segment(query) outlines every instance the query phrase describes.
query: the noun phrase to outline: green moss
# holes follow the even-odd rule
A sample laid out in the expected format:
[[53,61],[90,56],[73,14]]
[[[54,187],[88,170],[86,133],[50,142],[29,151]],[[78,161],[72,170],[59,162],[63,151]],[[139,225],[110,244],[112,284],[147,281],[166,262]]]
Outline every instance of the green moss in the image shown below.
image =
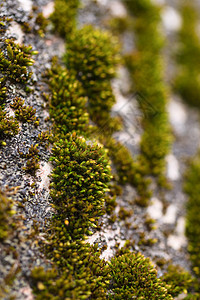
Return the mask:
[[108,32],[96,29],[90,25],[87,25],[79,30],[76,30],[70,37],[67,47],[66,57],[65,58],[67,67],[71,70],[73,70],[77,78],[82,82],[85,92],[89,99],[89,105],[88,109],[91,119],[100,127],[106,126],[108,127],[111,120],[110,111],[115,101],[114,95],[113,95],[110,81],[116,74],[116,68],[120,61],[119,50],[119,45],[117,39],[111,36],[112,35]]
[[52,136],[51,132],[47,131],[41,131],[43,132],[39,133],[37,139],[40,143],[41,144],[45,146],[45,148],[48,148],[49,145],[51,140],[52,140]]
[[0,81],[0,105],[2,105],[5,101],[7,94],[7,88],[5,86],[5,78],[1,78]]
[[12,117],[7,116],[7,115],[6,111],[3,110],[1,106],[0,107],[0,140],[1,140],[8,136],[12,136],[17,134],[19,129],[19,125],[16,119]]
[[[40,12],[38,12],[40,10],[39,7],[35,6],[32,7],[33,12],[28,16],[28,22],[25,22],[21,21],[20,24],[22,29],[24,33],[30,33],[39,34],[40,37],[44,37],[46,30],[47,25],[49,24],[49,20],[45,18],[43,14]],[[33,13],[34,11],[34,15]],[[37,12],[37,15],[36,13]]]
[[51,176],[53,180],[51,184],[51,195],[54,201],[59,205],[59,202],[62,201],[62,211],[63,209],[63,201],[66,201],[65,210],[62,212],[68,217],[69,223],[68,228],[72,235],[74,234],[79,236],[88,232],[90,226],[96,227],[99,216],[103,214],[103,209],[105,193],[109,191],[108,184],[111,178],[111,171],[106,153],[102,146],[91,142],[87,142],[83,137],[77,137],[75,133],[66,135],[64,140],[61,139],[58,143],[55,144],[52,150],[53,155],[51,160],[55,161],[56,165]]
[[35,20],[35,24],[39,26],[39,30],[38,28],[37,32],[41,37],[44,37],[45,31],[46,33],[46,28],[48,24],[48,21],[41,12],[39,13],[38,13]]
[[34,107],[24,105],[24,100],[23,100],[19,97],[15,97],[12,104],[10,105],[15,111],[15,115],[18,120],[23,122],[34,123],[37,127],[39,124],[39,122],[35,115],[36,111],[37,110],[32,108]]
[[50,112],[51,116],[55,123],[54,127],[57,132],[61,132],[65,134],[74,130],[78,133],[82,133],[86,131],[88,126],[89,121],[89,117],[86,108],[86,103],[87,99],[81,84],[70,72],[54,63],[51,70],[47,73],[48,81],[52,94],[50,101]]
[[200,107],[200,81],[199,77],[200,59],[200,44],[198,32],[198,26],[199,16],[197,7],[195,5],[195,1],[185,1],[181,7],[182,26],[178,34],[179,43],[175,58],[177,63],[178,69],[176,76],[173,80],[173,86],[176,93],[180,94],[183,100],[189,104],[195,107]]
[[186,226],[186,234],[188,238],[189,242],[188,248],[195,273],[200,277],[200,221],[197,213],[199,209],[200,201],[200,189],[199,185],[200,175],[200,154],[198,154],[196,158],[192,161],[187,171],[185,179],[184,189],[188,196],[188,199],[186,207],[186,217],[187,221]]
[[116,34],[122,34],[127,30],[128,30],[131,25],[130,19],[126,16],[124,17],[116,17],[112,18],[109,22],[109,26],[112,32],[114,32]]
[[124,184],[128,183],[137,188],[138,198],[132,200],[142,206],[146,206],[151,195],[151,192],[147,189],[150,182],[149,179],[145,178],[145,166],[144,166],[136,161],[134,161],[130,153],[126,147],[119,142],[118,142],[111,137],[102,136],[99,136],[100,140],[105,146],[108,150],[109,155],[111,158],[117,170],[118,180],[120,184]]
[[119,214],[119,219],[122,220],[126,220],[126,218],[128,218],[132,216],[133,215],[133,211],[132,210],[128,210],[123,207],[120,207]]
[[108,299],[131,299],[135,298],[140,299],[150,299],[154,300],[167,299],[173,299],[171,295],[168,292],[167,285],[159,279],[157,277],[157,272],[149,258],[145,258],[143,255],[139,253],[136,254],[128,252],[111,259],[110,268],[113,279],[112,284],[112,293],[109,294]]
[[28,173],[34,176],[36,175],[36,171],[40,168],[39,161],[39,157],[38,155],[39,151],[37,147],[38,147],[38,144],[34,145],[31,145],[27,154],[22,153],[24,152],[19,152],[20,156],[27,159],[26,166],[22,168]]
[[[99,227],[98,220],[106,211],[110,211],[115,204],[114,198],[109,198],[117,193],[116,189],[110,184],[111,176],[110,162],[108,156],[112,157],[114,162],[118,167],[120,180],[124,183],[129,182],[137,184],[142,194],[145,186],[148,182],[142,178],[145,167],[134,163],[129,152],[112,140],[111,135],[119,125],[110,116],[111,108],[115,101],[109,81],[116,75],[116,67],[120,60],[118,55],[119,49],[118,43],[108,32],[104,32],[87,25],[80,30],[70,29],[74,21],[74,10],[69,10],[70,2],[56,1],[55,11],[52,18],[57,29],[67,40],[67,53],[65,59],[68,70],[54,65],[47,75],[52,94],[50,98],[50,115],[53,121],[54,141],[51,160],[54,167],[51,176],[50,193],[55,214],[47,229],[46,242],[43,246],[47,256],[52,262],[52,269],[37,268],[32,272],[33,288],[37,300],[42,299],[106,299],[110,296],[110,299],[132,299],[135,295],[141,298],[145,295],[148,300],[153,294],[154,299],[173,299],[168,293],[165,283],[158,279],[155,270],[148,259],[144,258],[141,254],[125,253],[113,259],[110,266],[100,259],[100,251],[97,243],[94,247],[86,243],[85,239]],[[96,135],[108,149],[108,151],[100,144],[91,138],[91,132],[95,132]],[[97,126],[88,126],[90,117]],[[72,12],[72,23],[65,21]],[[105,125],[113,130],[106,134]],[[68,8],[67,15],[63,11]]]
[[67,39],[68,39],[70,35],[73,31],[76,26],[76,20],[77,10],[80,5],[80,1],[78,0],[55,0],[54,12],[53,13],[50,18],[54,25],[55,30],[62,36]]
[[67,46],[66,63],[69,69],[75,70],[78,77],[83,83],[84,86],[95,87],[99,80],[108,80],[114,77],[116,73],[116,66],[119,62],[119,45],[117,40],[108,32],[97,29],[90,25],[86,25],[79,30],[76,30],[70,38],[70,40]]
[[17,44],[12,40],[10,40],[6,39],[4,45],[5,49],[0,51],[0,69],[1,73],[5,75],[6,77],[7,78],[16,82],[25,83],[31,78],[32,73],[28,71],[28,66],[32,66],[34,62],[34,60],[30,56],[39,53],[36,51],[32,51],[32,47],[30,46],[26,46]]
[[184,269],[179,266],[175,265],[169,265],[166,273],[162,276],[162,280],[168,284],[168,290],[170,294],[174,297],[175,297],[184,292],[186,294],[189,292],[187,291],[191,291],[194,286],[194,279],[189,272],[185,271]]
[[12,216],[13,218],[14,213],[15,213],[13,209],[13,202],[11,199],[7,198],[5,194],[0,190],[0,240],[1,242],[7,238],[13,231],[15,227],[15,226]]
[[45,272],[42,268],[37,268],[32,272],[32,276],[34,285],[34,291],[36,294],[36,300],[47,299],[52,300],[81,299],[79,300],[90,299],[106,299],[106,287],[109,283],[109,268],[105,266],[105,262],[99,259],[99,254],[95,252],[97,250],[87,245],[74,248],[70,253],[67,246],[66,252],[62,251],[63,258],[62,263],[64,262],[63,268],[57,269],[53,269]]
[[161,54],[163,43],[162,37],[159,32],[158,27],[160,23],[160,16],[158,7],[150,3],[150,0],[144,1],[135,1],[133,2],[127,1],[127,5],[135,18],[135,23],[134,27],[137,50],[132,54],[128,55],[126,58],[127,67],[129,68],[133,83],[133,91],[137,93],[137,99],[141,110],[143,114],[142,124],[144,129],[144,133],[141,142],[141,155],[139,158],[142,164],[146,166],[146,174],[151,174],[157,177],[163,176],[165,169],[165,157],[169,151],[169,147],[172,139],[167,115],[166,111],[167,97],[168,96],[162,73],[163,73],[163,64]]
[[109,190],[108,185],[111,178],[111,172],[106,152],[101,145],[86,141],[83,137],[76,136],[75,132],[71,134],[66,134],[64,139],[54,144],[52,151],[52,160],[55,166],[51,175],[52,181],[50,185],[53,204],[56,214],[49,229],[48,243],[46,247],[47,256],[55,263],[56,272],[52,271],[45,272],[45,277],[43,270],[35,269],[32,274],[32,278],[37,284],[34,288],[38,300],[44,297],[46,299],[86,299],[90,296],[93,299],[106,299],[106,294],[107,278],[108,270],[104,261],[99,259],[100,254],[97,250],[97,246],[92,247],[84,242],[84,237],[91,234],[91,228],[96,228],[98,219],[104,213],[104,198]]

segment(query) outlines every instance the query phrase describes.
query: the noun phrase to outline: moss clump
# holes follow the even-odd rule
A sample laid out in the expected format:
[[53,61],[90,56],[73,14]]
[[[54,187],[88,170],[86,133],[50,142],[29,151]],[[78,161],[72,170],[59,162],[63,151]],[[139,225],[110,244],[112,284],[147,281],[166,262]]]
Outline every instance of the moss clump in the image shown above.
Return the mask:
[[76,26],[76,20],[77,10],[80,4],[80,0],[55,0],[54,12],[53,13],[50,18],[54,25],[56,32],[57,32],[62,36],[67,39],[68,39],[70,35],[74,30]]
[[86,108],[86,104],[87,98],[86,98],[82,87],[80,82],[76,79],[74,75],[70,74],[70,72],[65,69],[60,67],[54,63],[51,70],[48,71],[47,76],[49,80],[48,81],[52,94],[50,101],[50,112],[51,116],[55,123],[54,127],[57,132],[61,132],[65,134],[74,130],[78,133],[82,133],[86,131],[88,126],[89,121],[89,117]]
[[142,254],[138,253],[136,254],[128,252],[117,257],[111,259],[110,267],[111,271],[111,276],[113,277],[112,288],[112,293],[109,294],[109,299],[131,299],[135,298],[140,299],[150,299],[154,300],[167,299],[173,299],[171,295],[168,293],[167,286],[164,282],[157,278],[157,272],[149,258],[145,258]]
[[12,136],[17,134],[19,129],[19,124],[15,118],[7,116],[7,114],[5,110],[4,111],[0,105],[0,140],[4,139],[7,136]]
[[44,33],[46,32],[46,28],[48,24],[48,21],[41,12],[39,13],[38,13],[35,20],[35,24],[39,26],[39,29],[37,29],[37,33],[42,37],[44,37]]
[[4,102],[6,98],[7,94],[7,88],[5,86],[5,80],[6,79],[2,78],[0,80],[0,104],[1,106]]
[[181,6],[182,26],[178,34],[179,42],[179,46],[176,53],[176,58],[178,69],[177,75],[173,82],[174,89],[182,98],[185,101],[189,104],[196,107],[200,107],[200,80],[199,76],[200,60],[200,45],[199,36],[197,32],[198,28],[198,24],[199,18],[198,10],[196,6],[194,1],[187,1]]
[[163,64],[161,56],[161,52],[163,45],[163,39],[159,31],[160,15],[158,6],[153,5],[149,0],[144,0],[140,1],[125,1],[133,17],[136,46],[137,50],[126,57],[127,68],[129,68],[133,83],[133,91],[137,93],[137,99],[141,110],[143,114],[142,124],[144,129],[144,133],[141,142],[141,155],[139,158],[140,163],[146,168],[146,176],[151,174],[157,177],[163,176],[165,169],[165,157],[169,150],[171,139],[171,134],[166,111],[167,97],[167,91],[162,74]]
[[15,212],[14,213],[13,206],[13,202],[11,199],[7,198],[5,194],[0,190],[0,240],[1,242],[4,240],[11,234],[15,227],[15,225],[12,218]]
[[119,54],[119,45],[117,40],[108,32],[96,29],[90,25],[87,25],[79,30],[76,30],[70,37],[67,47],[66,58],[66,64],[69,69],[74,71],[77,78],[82,82],[85,92],[89,99],[89,113],[92,120],[101,127],[106,124],[108,127],[110,119],[110,112],[111,108],[116,101],[112,92],[110,81],[116,74],[116,67],[119,63],[120,59]]
[[79,30],[76,30],[70,38],[70,40],[67,46],[66,63],[69,69],[75,70],[78,77],[83,83],[84,86],[95,86],[98,80],[108,80],[112,78],[117,74],[115,68],[119,61],[119,45],[117,40],[108,32],[96,29],[90,25],[86,25]]
[[41,131],[43,132],[39,133],[37,139],[40,143],[41,144],[45,146],[46,149],[49,145],[50,143],[50,142],[52,139],[52,134],[48,131]]
[[28,66],[32,66],[34,62],[34,60],[30,57],[33,55],[39,53],[36,51],[32,51],[32,47],[31,46],[27,46],[16,44],[14,41],[10,40],[5,40],[4,47],[5,47],[4,51],[0,50],[0,69],[1,73],[5,75],[8,79],[18,82],[22,83],[26,83],[31,77],[32,73],[28,71]]
[[36,111],[37,110],[32,108],[34,107],[24,105],[24,100],[23,100],[19,97],[15,97],[12,104],[10,105],[15,111],[15,115],[18,120],[23,122],[34,123],[34,125],[38,126],[39,124],[39,122],[35,115]]
[[108,150],[109,155],[111,158],[116,168],[118,176],[118,180],[120,184],[124,184],[128,183],[133,186],[137,187],[138,197],[139,198],[132,200],[142,206],[146,206],[151,195],[151,192],[147,189],[150,182],[149,179],[145,178],[145,165],[139,164],[138,161],[134,161],[130,153],[127,148],[120,143],[115,140],[111,137],[108,137],[100,135],[100,140],[105,146]]
[[189,242],[188,248],[195,273],[200,277],[200,219],[198,218],[198,214],[200,202],[200,188],[199,184],[200,176],[200,154],[198,154],[196,158],[192,161],[188,169],[186,174],[185,179],[184,189],[188,196],[188,201],[186,207],[186,217],[187,221],[186,226],[186,234],[188,238]]
[[127,30],[128,30],[131,24],[130,19],[126,17],[116,17],[112,18],[109,22],[109,26],[112,32],[114,32],[116,34],[122,34]]
[[109,282],[109,270],[104,261],[99,259],[99,254],[97,251],[96,247],[92,247],[88,245],[76,247],[72,246],[66,246],[62,247],[62,242],[59,241],[61,252],[59,252],[62,256],[60,259],[60,264],[59,268],[55,268],[47,271],[40,267],[35,269],[32,273],[32,277],[34,286],[33,289],[36,295],[36,300],[40,300],[44,299],[55,300],[78,299],[82,300],[91,299],[106,299],[106,293]]
[[[58,210],[60,201],[62,201],[62,209],[69,222],[68,229],[72,236],[79,236],[83,234],[88,234],[89,226],[96,227],[99,216],[103,214],[103,210],[105,193],[109,191],[108,184],[111,178],[111,171],[106,153],[104,149],[96,143],[88,142],[83,137],[77,137],[75,133],[66,135],[64,140],[61,139],[58,143],[55,143],[52,152],[52,156],[51,160],[55,162],[56,165],[51,176],[53,180],[51,184],[51,196],[55,203],[58,204]],[[66,201],[65,208],[63,208],[63,202]]]
[[[176,297],[180,294],[184,292],[186,294],[195,288],[195,280],[191,275],[190,273],[189,273],[179,266],[171,265],[169,265],[166,273],[162,276],[162,280],[168,284],[168,290],[170,294],[174,297]],[[191,299],[195,299],[197,298],[193,298]],[[187,299],[187,296],[186,298],[183,299]]]
[[24,158],[28,159],[26,163],[26,166],[22,168],[28,173],[34,176],[36,175],[36,171],[40,168],[39,161],[39,157],[38,155],[39,151],[37,147],[38,147],[38,144],[34,145],[31,145],[27,154],[22,153],[24,152],[19,152],[20,156]]

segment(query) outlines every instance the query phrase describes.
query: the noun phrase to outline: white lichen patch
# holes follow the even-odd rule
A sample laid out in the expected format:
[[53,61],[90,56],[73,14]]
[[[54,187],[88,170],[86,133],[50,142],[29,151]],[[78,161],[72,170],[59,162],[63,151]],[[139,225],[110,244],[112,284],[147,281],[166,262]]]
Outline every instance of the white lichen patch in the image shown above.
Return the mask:
[[33,300],[34,298],[34,294],[33,296],[32,289],[28,286],[23,288],[19,291],[22,296],[27,300]]
[[187,240],[185,236],[185,221],[184,217],[180,217],[177,222],[177,224],[175,230],[175,234],[169,236],[167,242],[168,246],[172,247],[175,250],[179,250],[187,245]]
[[182,22],[180,14],[173,8],[169,6],[167,6],[163,9],[162,14],[162,21],[164,26],[167,31],[176,31],[180,29]]
[[31,11],[33,3],[32,0],[19,0],[17,1],[21,4],[20,5],[24,11],[29,12]]
[[172,204],[168,206],[166,213],[164,216],[162,220],[163,220],[163,223],[170,224],[174,224],[176,220],[177,212],[178,211],[177,206],[176,206],[173,204]]
[[13,21],[10,24],[10,25],[6,33],[9,35],[7,36],[15,36],[16,38],[15,42],[21,44],[23,43],[24,34],[22,30],[20,25],[17,22]]
[[40,162],[40,168],[37,172],[37,175],[41,178],[41,182],[38,182],[39,186],[39,189],[42,190],[43,188],[47,189],[49,188],[50,180],[49,176],[52,170],[52,165],[50,163],[44,162]]
[[110,1],[108,6],[110,10],[111,15],[115,17],[125,17],[127,16],[127,12],[126,9],[122,3],[118,1]]
[[152,0],[152,1],[154,4],[163,5],[165,4],[165,0]]
[[173,98],[169,103],[168,108],[168,110],[170,122],[174,129],[178,134],[183,134],[185,131],[185,124],[187,120],[187,114],[185,105],[179,101],[175,101]]
[[87,241],[89,243],[92,245],[98,241],[99,242],[103,241],[103,243],[107,245],[107,249],[103,251],[101,255],[100,254],[100,258],[105,260],[108,261],[115,255],[115,247],[116,243],[118,243],[120,248],[124,246],[125,241],[120,239],[120,227],[119,227],[115,230],[109,229],[105,229],[100,232],[97,232],[88,238]]
[[170,180],[174,181],[179,179],[180,178],[179,165],[178,161],[174,155],[173,154],[169,154],[166,158],[167,164],[167,176]]
[[52,2],[54,1],[50,2],[42,8],[42,12],[44,17],[47,18],[53,13],[54,9],[54,2]]
[[147,209],[147,213],[149,214],[151,218],[158,220],[162,218],[163,214],[162,212],[163,210],[163,205],[161,201],[155,197],[154,196],[151,200],[151,204],[149,205]]
[[108,6],[109,5],[109,1],[111,0],[96,0],[98,4],[104,6]]
[[15,113],[13,109],[9,107],[6,108],[7,116],[11,117],[15,117]]
[[107,245],[107,249],[104,251],[103,252],[100,257],[101,259],[105,259],[107,261],[111,259],[114,255],[115,254],[114,245],[115,247],[116,243],[119,243],[119,248],[123,247],[125,242],[126,241],[122,240],[119,238],[120,234],[120,228],[118,228],[117,231],[110,230],[108,229],[104,231],[104,236],[106,240]]

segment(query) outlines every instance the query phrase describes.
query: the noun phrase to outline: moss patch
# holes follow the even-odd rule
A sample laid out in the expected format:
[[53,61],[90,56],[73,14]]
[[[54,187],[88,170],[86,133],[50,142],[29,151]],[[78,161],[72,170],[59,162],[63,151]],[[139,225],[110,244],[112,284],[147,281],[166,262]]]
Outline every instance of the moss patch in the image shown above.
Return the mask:
[[177,74],[174,80],[173,86],[175,91],[181,96],[184,101],[191,105],[195,107],[200,107],[200,80],[199,76],[200,60],[200,44],[198,32],[198,25],[199,17],[198,10],[195,4],[195,1],[187,1],[181,6],[182,26],[178,34],[179,44],[177,51],[175,56],[178,68]]
[[133,17],[133,27],[136,44],[136,49],[134,53],[126,56],[127,67],[129,68],[133,84],[133,91],[137,94],[137,98],[140,108],[143,113],[143,118],[142,123],[144,130],[141,143],[141,154],[139,158],[140,163],[145,167],[147,176],[151,174],[158,178],[163,177],[165,170],[165,157],[169,151],[171,140],[171,135],[166,108],[168,92],[163,77],[163,61],[161,56],[161,52],[163,47],[163,38],[159,31],[160,19],[160,12],[159,7],[154,5],[148,0],[144,0],[140,1],[125,1],[129,10]]

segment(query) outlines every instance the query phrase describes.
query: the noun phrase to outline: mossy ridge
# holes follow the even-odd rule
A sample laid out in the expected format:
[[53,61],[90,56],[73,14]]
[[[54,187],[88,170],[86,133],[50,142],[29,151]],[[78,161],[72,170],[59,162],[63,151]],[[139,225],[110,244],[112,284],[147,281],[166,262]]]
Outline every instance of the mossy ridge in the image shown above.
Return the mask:
[[[80,136],[82,128],[78,129],[78,135],[74,131],[78,124],[77,120],[73,125],[66,119],[64,122],[66,135],[63,134],[62,125],[58,128],[59,121],[60,117],[56,117],[55,126],[56,137],[61,139],[55,144],[53,149],[54,155],[52,159],[56,165],[52,173],[52,182],[51,187],[56,213],[49,230],[51,236],[47,237],[47,243],[46,248],[48,255],[54,262],[54,268],[46,272],[41,268],[36,268],[32,273],[32,277],[34,281],[34,289],[37,299],[107,299],[107,289],[113,289],[110,285],[110,269],[103,260],[99,260],[99,253],[96,246],[91,246],[84,242],[85,234],[91,234],[90,227],[96,227],[98,218],[102,213],[103,195],[105,194],[107,187],[102,188],[102,184],[92,184],[91,189],[83,188],[85,182],[81,179],[82,173],[87,172],[87,167],[82,162],[70,164],[70,159],[75,162],[82,158],[87,157],[86,163],[92,163],[91,168],[98,165],[101,160],[88,159],[88,155],[92,155],[91,147],[100,147],[87,140]],[[95,189],[95,193],[99,200],[93,204],[93,198],[91,205],[87,206],[85,214],[82,214],[81,207],[81,202],[76,202],[76,194],[82,193],[90,197],[94,194],[92,189]],[[56,93],[51,105],[55,107],[61,103],[62,97],[59,100],[59,95],[63,95],[64,91],[60,91],[62,79],[59,83]],[[159,294],[166,293],[166,289],[161,289],[164,284],[160,284]],[[71,102],[67,102],[67,97],[65,98],[67,108],[66,112],[70,110]],[[72,181],[75,180],[73,184],[67,188],[70,177]],[[92,180],[96,180],[95,175],[96,171],[92,176]],[[87,215],[88,211],[91,215],[89,221]],[[104,173],[105,166],[100,170]],[[55,116],[52,108],[51,115]],[[83,150],[83,146],[85,147],[88,152]],[[85,127],[85,122],[80,125]],[[78,219],[81,218],[81,225]],[[105,151],[101,146],[101,151]],[[77,190],[78,185],[81,189]],[[52,83],[52,92],[54,89]],[[98,149],[96,154],[100,153]],[[65,213],[69,214],[69,218]],[[103,163],[106,163],[104,158]],[[57,76],[57,82],[59,81]]]
[[55,166],[51,175],[52,181],[50,186],[53,205],[56,212],[49,229],[48,243],[45,248],[47,255],[54,263],[54,267],[57,271],[51,270],[47,271],[47,277],[43,276],[44,270],[35,268],[32,273],[33,284],[37,299],[45,298],[46,299],[65,299],[106,299],[107,284],[108,270],[104,261],[99,259],[100,251],[97,251],[97,247],[91,246],[83,241],[87,236],[93,233],[90,229],[98,227],[98,219],[104,212],[105,199],[109,190],[108,186],[111,178],[111,171],[107,154],[103,146],[93,141],[83,137],[89,135],[86,132],[89,125],[89,118],[86,109],[86,101],[81,84],[69,71],[54,64],[52,68],[47,74],[49,80],[48,82],[53,95],[50,98],[50,114],[54,121],[54,141],[51,159]]
[[138,95],[137,99],[141,110],[143,113],[143,119],[142,123],[144,130],[141,143],[141,155],[139,159],[146,167],[146,174],[162,178],[165,170],[165,157],[169,151],[170,144],[172,140],[166,109],[167,97],[167,90],[165,86],[162,74],[162,66],[163,62],[161,56],[161,51],[163,47],[163,38],[158,29],[160,21],[160,12],[159,7],[152,4],[149,0],[135,1],[128,1],[124,0],[130,12],[133,16],[134,24],[133,29],[135,33],[136,46],[137,50],[132,54],[126,56],[127,67],[129,68],[133,83],[133,89]]
[[32,8],[32,12],[29,14],[27,22],[21,21],[20,22],[21,27],[24,33],[28,34],[29,33],[37,34],[41,37],[43,38],[45,36],[47,25],[49,24],[49,20],[48,19],[44,17],[43,13],[41,12],[41,8],[35,5],[33,5]]
[[[97,246],[91,246],[84,242],[85,236],[92,234],[91,228],[96,228],[98,225],[98,219],[104,212],[104,198],[108,189],[108,184],[111,178],[111,171],[106,152],[101,145],[89,143],[82,137],[78,136],[73,132],[65,135],[65,139],[54,144],[52,151],[52,156],[51,160],[54,161],[55,166],[52,173],[51,194],[53,201],[53,205],[56,212],[49,230],[50,235],[46,237],[48,241],[46,248],[47,256],[50,257],[57,267],[57,272],[53,276],[41,278],[37,273],[37,269],[33,270],[32,275],[34,282],[42,282],[44,287],[41,293],[41,284],[33,288],[36,294],[40,291],[38,295],[36,299],[42,299],[41,295],[47,299],[80,299],[106,299],[106,287],[109,283],[108,278],[108,273],[109,269],[106,265],[104,261],[99,259],[100,252],[97,250]],[[52,270],[50,270],[47,274],[52,274]],[[58,293],[57,287],[60,288]]]
[[185,102],[192,106],[200,108],[200,81],[199,77],[200,59],[200,42],[198,33],[197,33],[199,21],[199,15],[198,10],[196,6],[196,1],[186,1],[181,5],[180,10],[182,18],[182,24],[181,28],[178,33],[178,37],[179,45],[177,50],[175,54],[175,57],[178,69],[176,76],[173,80],[173,85],[174,91],[180,95]]
[[113,94],[110,81],[116,74],[116,66],[120,63],[119,46],[118,41],[111,37],[110,32],[104,32],[98,29],[94,29],[90,24],[74,32],[70,37],[69,42],[67,45],[67,53],[65,57],[67,67],[75,73],[76,77],[82,84],[88,99],[88,110],[90,118],[98,126],[97,130],[94,130],[94,134],[104,145],[109,151],[108,153],[116,167],[120,183],[122,184],[129,183],[137,187],[141,201],[136,201],[144,206],[147,204],[150,194],[150,193],[147,189],[149,181],[143,178],[143,165],[138,166],[127,149],[120,143],[115,141],[112,137],[113,132],[120,129],[121,125],[119,120],[110,116],[111,108],[115,102],[115,98]]

